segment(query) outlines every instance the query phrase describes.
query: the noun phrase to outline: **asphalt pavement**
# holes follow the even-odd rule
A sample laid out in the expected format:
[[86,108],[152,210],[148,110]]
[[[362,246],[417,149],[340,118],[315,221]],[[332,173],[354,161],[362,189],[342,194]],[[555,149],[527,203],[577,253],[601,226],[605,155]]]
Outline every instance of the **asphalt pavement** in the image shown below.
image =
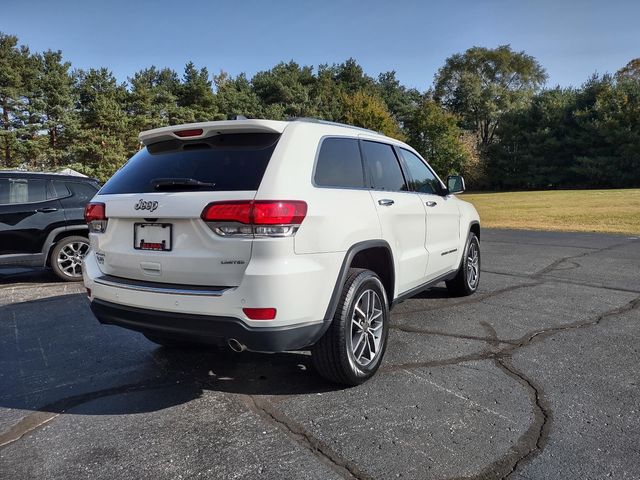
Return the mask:
[[377,376],[359,387],[343,388],[327,383],[315,374],[307,353],[260,354],[224,352],[202,349],[172,351],[152,344],[141,335],[111,326],[101,326],[91,314],[82,285],[59,283],[47,270],[0,269],[0,479],[216,478],[331,479],[496,479],[640,479],[640,237],[610,235],[487,230],[482,232],[482,274],[480,291],[468,298],[450,298],[444,287],[436,287],[395,307],[386,358]]

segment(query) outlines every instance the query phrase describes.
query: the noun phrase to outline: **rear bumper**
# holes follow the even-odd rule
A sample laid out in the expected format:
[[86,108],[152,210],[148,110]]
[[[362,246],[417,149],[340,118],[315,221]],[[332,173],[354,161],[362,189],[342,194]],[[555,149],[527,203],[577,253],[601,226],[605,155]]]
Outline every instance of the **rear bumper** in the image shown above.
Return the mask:
[[302,325],[274,327],[252,327],[244,324],[242,320],[233,317],[200,315],[161,311],[120,305],[95,298],[91,303],[91,309],[100,323],[114,325],[144,333],[168,335],[174,338],[221,345],[226,344],[229,339],[235,339],[252,351],[277,352],[302,349],[315,343],[324,333],[325,326],[324,322]]

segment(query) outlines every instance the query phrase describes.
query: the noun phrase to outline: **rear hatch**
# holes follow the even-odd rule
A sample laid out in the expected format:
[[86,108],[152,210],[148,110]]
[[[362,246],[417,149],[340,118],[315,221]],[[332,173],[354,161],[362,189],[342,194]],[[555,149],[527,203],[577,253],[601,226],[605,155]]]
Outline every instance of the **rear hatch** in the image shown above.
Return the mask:
[[96,251],[100,270],[105,274],[130,279],[183,285],[238,286],[251,256],[252,238],[239,236],[231,238],[216,234],[201,218],[204,209],[210,202],[253,200],[280,136],[278,132],[262,133],[233,133],[219,132],[202,139],[201,132],[198,139],[183,138],[165,139],[154,143],[147,139],[148,146],[139,152],[105,184],[93,201],[104,203],[107,222],[105,232],[98,234]]

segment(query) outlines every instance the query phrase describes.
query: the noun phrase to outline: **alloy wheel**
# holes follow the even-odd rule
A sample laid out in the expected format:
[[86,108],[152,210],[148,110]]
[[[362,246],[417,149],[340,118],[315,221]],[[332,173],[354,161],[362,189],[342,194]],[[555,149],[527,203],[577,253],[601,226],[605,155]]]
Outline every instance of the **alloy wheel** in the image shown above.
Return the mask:
[[67,276],[73,278],[78,278],[82,276],[82,270],[81,268],[84,257],[89,249],[89,243],[77,241],[66,244],[59,252],[56,259],[57,264],[61,272],[62,272]]
[[351,322],[351,340],[350,345],[355,361],[361,366],[367,366],[376,358],[381,349],[384,320],[382,302],[377,292],[369,288],[363,292],[356,302]]
[[467,282],[470,289],[475,289],[478,283],[479,277],[479,267],[480,269],[479,260],[480,258],[478,246],[476,242],[473,242],[469,245],[469,249],[467,255]]

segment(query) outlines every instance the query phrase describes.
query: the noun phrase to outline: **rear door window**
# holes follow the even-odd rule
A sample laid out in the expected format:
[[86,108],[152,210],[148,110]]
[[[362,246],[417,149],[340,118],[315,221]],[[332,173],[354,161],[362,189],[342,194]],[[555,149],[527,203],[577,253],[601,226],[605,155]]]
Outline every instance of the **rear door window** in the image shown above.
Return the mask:
[[[185,141],[181,140],[172,140],[155,143],[140,151],[102,187],[100,194],[145,193],[164,191],[169,180],[173,179],[179,182],[171,187],[171,191],[186,191],[203,190],[226,191],[257,190],[279,138],[279,134],[263,133],[250,133],[248,134],[221,134],[206,139]],[[158,180],[166,186],[158,187]]]
[[351,138],[326,138],[322,142],[318,156],[314,178],[315,185],[325,187],[354,188],[361,188],[365,187],[363,166],[357,139]]
[[41,179],[6,178],[0,180],[0,204],[17,204],[43,202],[47,200],[47,180]]
[[392,146],[387,144],[377,142],[363,141],[362,146],[363,152],[373,185],[376,190],[395,191],[407,191],[408,189],[399,163]]

